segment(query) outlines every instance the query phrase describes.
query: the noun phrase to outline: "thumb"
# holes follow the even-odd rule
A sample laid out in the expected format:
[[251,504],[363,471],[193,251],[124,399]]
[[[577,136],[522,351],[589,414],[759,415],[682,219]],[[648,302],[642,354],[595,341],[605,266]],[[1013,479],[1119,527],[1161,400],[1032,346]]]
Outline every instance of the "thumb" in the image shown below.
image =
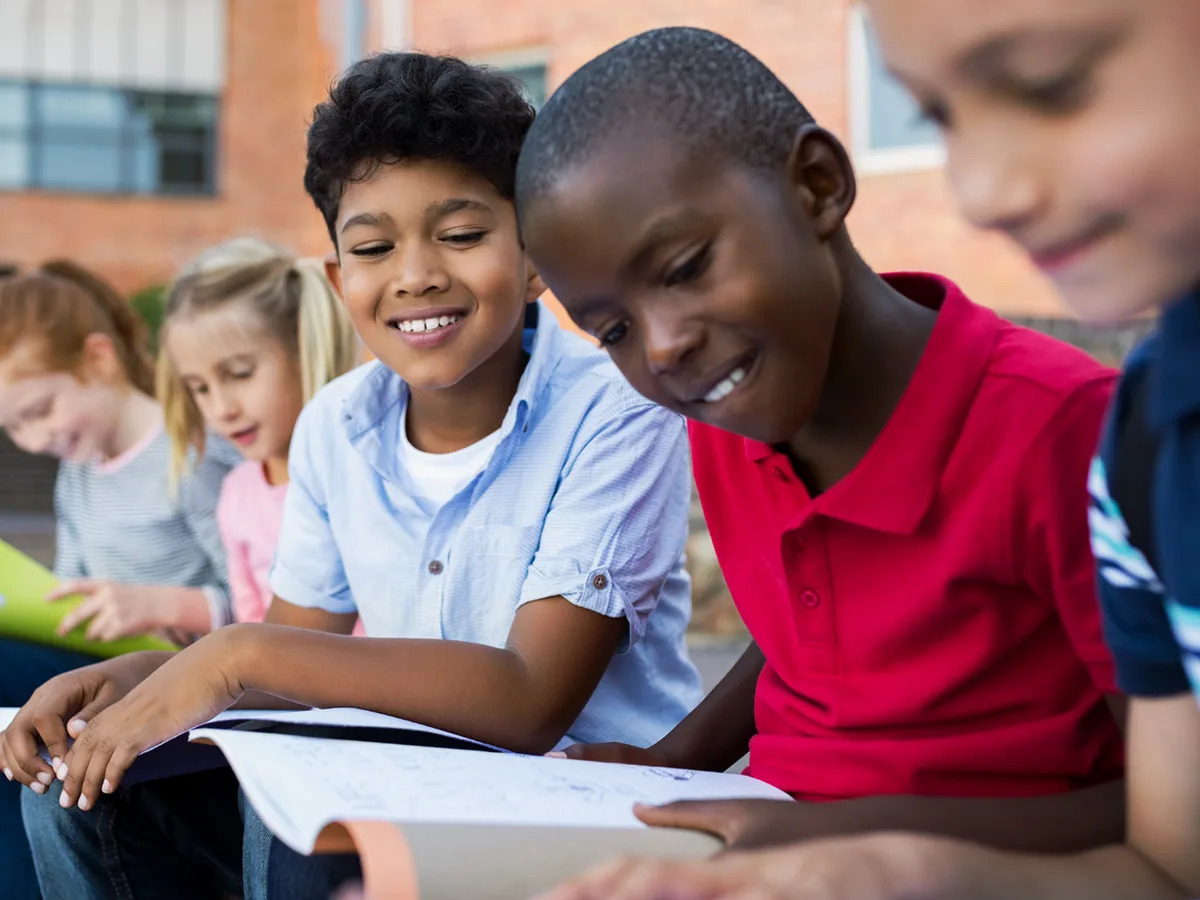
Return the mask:
[[91,721],[105,709],[113,704],[111,700],[99,698],[88,704],[69,720],[67,730],[72,739],[77,739]]
[[97,582],[93,579],[73,579],[60,582],[45,595],[45,601],[51,602],[75,595],[88,595],[97,589]]
[[740,826],[739,806],[727,801],[679,801],[661,806],[635,805],[634,813],[642,822],[653,827],[689,829],[712,834],[730,843],[735,839]]

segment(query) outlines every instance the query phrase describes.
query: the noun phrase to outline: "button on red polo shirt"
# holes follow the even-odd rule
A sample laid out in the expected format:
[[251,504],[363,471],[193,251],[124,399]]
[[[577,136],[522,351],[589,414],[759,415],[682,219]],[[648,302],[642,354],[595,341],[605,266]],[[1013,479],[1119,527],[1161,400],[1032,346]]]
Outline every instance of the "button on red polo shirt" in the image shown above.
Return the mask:
[[693,422],[690,429],[696,480],[720,564],[740,613],[767,660],[756,695],[757,735],[751,743],[750,772],[801,799],[822,800],[884,794],[1016,796],[1061,792],[1121,776],[1121,739],[1103,695],[1114,691],[1112,663],[1102,637],[1087,530],[1087,471],[1116,374],[1070,346],[1011,324],[971,302],[948,280],[925,275],[895,275],[888,280],[908,297],[941,310],[917,371],[887,425],[858,466],[828,491],[812,499],[784,456],[769,446]]

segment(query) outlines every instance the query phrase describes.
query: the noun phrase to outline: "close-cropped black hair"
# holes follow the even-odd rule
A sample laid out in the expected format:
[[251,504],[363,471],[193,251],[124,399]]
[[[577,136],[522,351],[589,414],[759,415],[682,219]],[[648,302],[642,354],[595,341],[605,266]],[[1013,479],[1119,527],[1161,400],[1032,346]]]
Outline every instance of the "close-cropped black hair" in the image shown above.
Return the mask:
[[548,190],[566,170],[584,163],[607,135],[627,129],[667,128],[679,144],[681,155],[730,161],[759,169],[774,170],[785,165],[799,129],[814,119],[792,91],[760,60],[738,44],[712,31],[689,27],[667,27],[641,33],[604,52],[571,75],[552,95],[530,130],[518,164],[517,201],[523,217],[529,205]]
[[513,200],[519,150],[536,113],[516,79],[490,68],[473,65],[456,58],[409,52],[391,52],[374,55],[351,66],[331,88],[328,99],[316,106],[308,135],[304,186],[325,219],[335,245],[338,208],[346,184],[369,178],[380,166],[410,160],[435,160],[457,163],[485,177],[505,199]]

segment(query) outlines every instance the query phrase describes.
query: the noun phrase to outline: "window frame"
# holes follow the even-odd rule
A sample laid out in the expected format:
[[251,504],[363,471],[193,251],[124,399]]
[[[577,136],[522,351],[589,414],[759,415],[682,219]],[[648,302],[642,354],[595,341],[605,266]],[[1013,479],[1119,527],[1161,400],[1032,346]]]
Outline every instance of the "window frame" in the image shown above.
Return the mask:
[[847,62],[848,66],[850,146],[855,165],[861,175],[888,174],[938,170],[945,166],[946,157],[944,145],[940,142],[888,148],[871,147],[871,108],[872,97],[868,35],[869,21],[866,9],[857,2],[850,9],[848,19],[848,43]]
[[549,78],[550,71],[549,60],[550,56],[549,49],[544,47],[531,47],[486,54],[474,57],[471,61],[477,64],[489,66],[509,74],[515,74],[515,70],[539,68],[543,71],[545,94],[540,103],[534,103],[539,110],[552,93],[552,89]]
[[[0,183],[0,194],[33,193],[99,197],[138,197],[206,200],[220,196],[219,142],[222,112],[221,95],[192,91],[153,90],[139,87],[43,79],[0,77],[0,86],[20,88],[25,106],[25,122],[19,126],[0,126],[0,143],[24,148],[27,156],[25,177],[20,182]],[[161,98],[187,98],[209,104],[213,115],[198,130],[202,133],[185,136],[183,129],[169,133],[170,140],[154,142],[160,157],[167,148],[182,153],[194,152],[207,164],[204,184],[186,187],[166,183],[160,167],[153,190],[139,190],[136,175],[136,158],[139,147],[136,137],[133,114],[137,107],[130,98],[146,96]],[[78,131],[78,147],[87,147],[93,138],[114,135],[118,156],[118,176],[113,187],[71,186],[48,181],[43,170],[43,154],[46,148],[73,146],[74,142],[53,136],[70,134],[73,128]],[[122,120],[109,132],[97,126],[65,123],[47,123],[40,93],[46,89],[104,93],[119,96],[123,105]]]

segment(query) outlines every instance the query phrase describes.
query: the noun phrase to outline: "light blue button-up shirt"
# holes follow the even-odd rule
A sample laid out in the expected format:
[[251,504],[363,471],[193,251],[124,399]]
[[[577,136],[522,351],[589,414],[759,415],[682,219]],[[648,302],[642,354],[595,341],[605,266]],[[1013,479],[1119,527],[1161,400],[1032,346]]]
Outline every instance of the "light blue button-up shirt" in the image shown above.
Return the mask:
[[580,742],[623,741],[646,747],[667,733],[702,698],[700,679],[687,654],[684,636],[691,612],[690,582],[683,565],[690,493],[687,439],[683,419],[637,395],[603,353],[560,327],[553,315],[539,303],[536,328],[524,331],[530,358],[501,428],[502,438],[484,470],[430,519],[413,498],[413,486],[397,451],[409,393],[403,379],[377,361],[361,367],[325,387],[300,415],[289,451],[290,484],[280,542],[270,580],[275,594],[290,603],[341,613],[359,612],[369,636],[450,639],[503,647],[519,606],[556,595],[603,615],[628,619],[629,644],[617,655],[567,737]]

